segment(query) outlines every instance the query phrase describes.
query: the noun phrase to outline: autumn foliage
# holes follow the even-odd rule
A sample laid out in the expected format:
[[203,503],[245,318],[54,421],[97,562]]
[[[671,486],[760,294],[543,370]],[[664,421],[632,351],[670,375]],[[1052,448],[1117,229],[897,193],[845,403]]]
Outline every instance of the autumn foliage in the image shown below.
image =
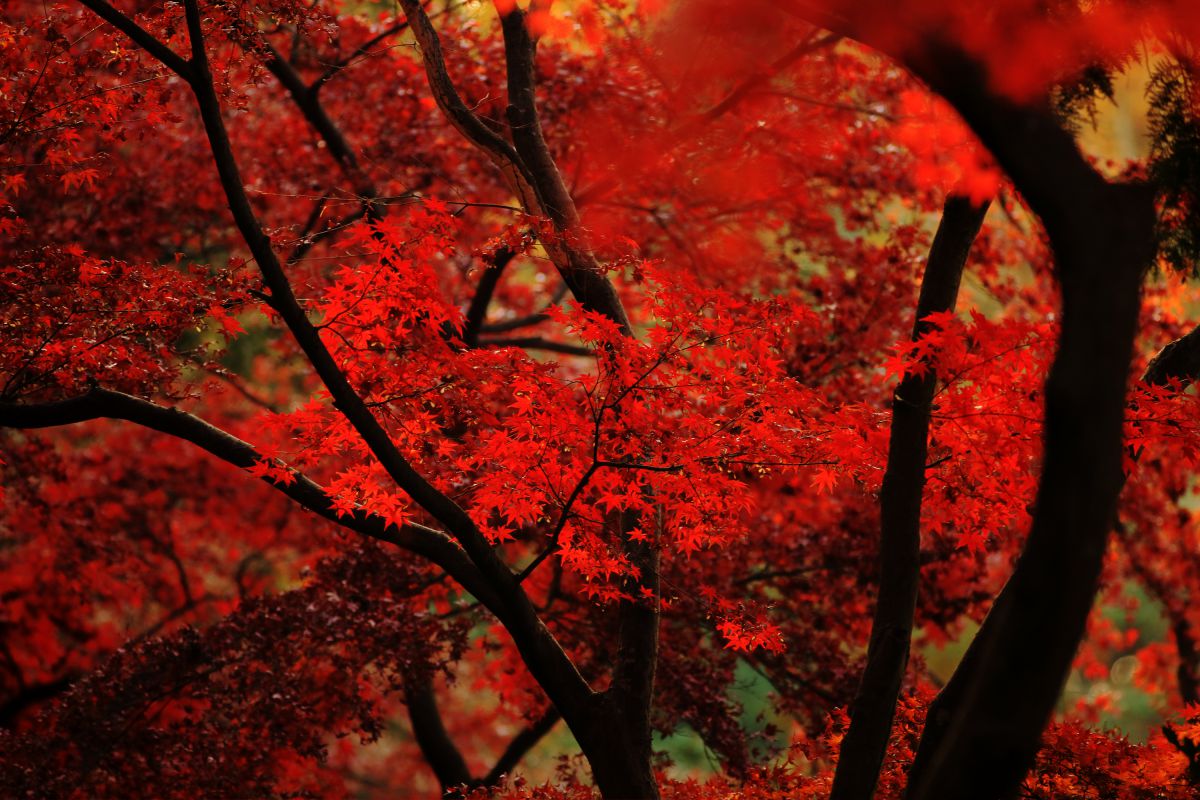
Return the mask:
[[1200,12],[1190,0],[958,0],[432,2],[4,0],[0,15],[0,796],[19,798],[595,798],[1190,798],[1200,783],[1200,512],[1193,483],[1200,466],[1200,329],[1192,330],[1200,303]]

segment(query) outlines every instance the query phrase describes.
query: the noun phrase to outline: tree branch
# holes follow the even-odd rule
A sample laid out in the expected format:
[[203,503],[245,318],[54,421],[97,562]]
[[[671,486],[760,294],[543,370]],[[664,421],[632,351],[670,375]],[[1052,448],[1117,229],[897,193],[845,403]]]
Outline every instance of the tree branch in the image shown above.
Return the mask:
[[543,237],[543,244],[573,295],[583,308],[600,313],[615,323],[626,336],[632,336],[632,328],[620,299],[595,257],[581,241],[577,208],[544,137],[536,102],[535,65],[536,41],[529,32],[526,12],[516,6],[500,18],[505,43],[506,75],[509,103],[506,112],[513,140],[538,204],[533,208],[526,203],[527,211],[548,217],[555,226],[556,237]]
[[463,756],[445,729],[437,704],[435,690],[431,674],[424,672],[404,677],[404,697],[414,736],[423,755],[437,777],[443,796],[455,788],[470,786],[473,781]]
[[486,318],[488,308],[505,269],[515,256],[515,252],[506,246],[496,252],[482,274],[464,318],[463,333],[463,340],[469,348],[478,344],[479,334]]
[[485,323],[480,326],[480,333],[496,334],[509,332],[523,328],[535,326],[549,320],[548,309],[557,305],[566,295],[568,291],[566,284],[562,283],[557,288],[546,305],[545,310],[524,316],[492,323]]
[[196,77],[195,71],[190,63],[131,19],[120,12],[103,0],[80,0],[81,4],[88,8],[107,22],[122,32],[136,44],[186,81],[192,83]]
[[463,102],[448,74],[438,35],[419,0],[400,0],[421,53],[431,91],[436,102],[451,123],[470,142],[483,152],[501,169],[526,208],[537,208],[532,195],[531,183],[525,174],[525,168],[513,146],[479,119]]
[[1187,385],[1200,378],[1200,326],[1185,335],[1167,344],[1150,362],[1142,378],[1145,383],[1158,386],[1163,386],[1173,379]]
[[197,78],[193,85],[222,186],[237,226],[256,261],[270,294],[270,304],[280,315],[332,397],[336,408],[346,417],[393,480],[423,508],[447,527],[489,579],[495,581],[511,575],[463,509],[419,475],[399,452],[386,432],[354,389],[300,306],[287,277],[249,202],[223,121],[205,50],[197,0],[184,0]]
[[559,342],[539,337],[517,337],[506,339],[486,339],[477,341],[477,347],[515,347],[519,348],[541,350],[569,355],[585,357],[595,357],[595,351],[585,346]]
[[531,749],[549,733],[562,717],[552,706],[536,721],[519,732],[510,742],[493,767],[479,782],[484,786],[496,786],[504,776],[509,775],[517,765]]
[[373,47],[387,38],[408,28],[409,24],[407,18],[396,22],[358,47],[348,56],[333,64],[308,87],[309,91],[315,95],[319,90],[342,70],[358,59],[367,55]]
[[357,157],[341,130],[328,115],[315,90],[306,85],[297,71],[269,42],[265,42],[265,47],[269,55],[265,65],[290,95],[305,118],[326,144],[326,149],[338,164],[351,182],[355,190],[370,207],[378,192],[361,169]]
[[30,707],[56,698],[72,686],[79,676],[73,673],[43,682],[22,687],[18,692],[0,705],[0,729],[11,729],[23,713]]
[[443,795],[457,794],[455,790],[496,786],[555,725],[562,717],[552,706],[536,721],[518,732],[509,743],[492,768],[481,778],[472,777],[461,752],[445,728],[438,705],[432,674],[407,675],[404,685],[405,702],[415,738],[425,758],[437,776]]
[[[234,220],[270,291],[268,302],[283,320],[333,399],[334,406],[344,415],[388,474],[415,502],[443,524],[465,552],[489,589],[484,602],[507,628],[532,675],[544,689],[577,735],[586,735],[593,743],[612,742],[611,733],[596,724],[597,696],[545,624],[513,575],[463,508],[420,475],[403,456],[346,377],[299,304],[283,268],[248,199],[224,124],[206,53],[198,0],[183,0],[192,53],[193,87],[218,174]],[[416,0],[402,1],[426,61],[426,68],[439,103],[459,128],[493,156],[518,188],[529,185],[513,148],[470,113],[455,94],[444,69],[436,34]],[[561,258],[555,261],[584,306],[614,316],[623,330],[631,331],[614,289],[597,268],[580,271]],[[593,748],[592,765],[619,777],[622,767],[609,761],[609,752]],[[643,782],[649,774],[649,762],[625,765],[637,768]],[[526,207],[541,207],[528,192],[523,192]],[[656,792],[652,784],[642,793],[651,796]],[[652,649],[648,656],[651,671],[655,657]]]
[[[253,446],[193,415],[115,391],[95,387],[86,394],[68,400],[34,405],[0,403],[0,427],[31,429],[63,426],[98,419],[124,420],[189,442],[235,467],[246,469],[264,461]],[[424,557],[441,567],[466,589],[488,605],[496,602],[494,595],[459,546],[443,533],[414,523],[408,523],[398,529],[379,516],[360,509],[352,515],[338,515],[333,500],[324,488],[293,469],[294,481],[286,484],[263,477],[266,483],[315,514],[357,533],[401,547]]]
[[416,472],[400,452],[341,370],[299,304],[281,264],[249,203],[222,117],[206,53],[198,0],[183,0],[192,53],[193,88],[221,184],[235,222],[257,264],[270,294],[267,301],[280,315],[332,397],[335,406],[344,415],[398,486],[451,532],[482,577],[480,598],[508,629],[531,672],[564,714],[582,718],[591,704],[593,694],[585,679],[540,618],[529,598],[465,511]]

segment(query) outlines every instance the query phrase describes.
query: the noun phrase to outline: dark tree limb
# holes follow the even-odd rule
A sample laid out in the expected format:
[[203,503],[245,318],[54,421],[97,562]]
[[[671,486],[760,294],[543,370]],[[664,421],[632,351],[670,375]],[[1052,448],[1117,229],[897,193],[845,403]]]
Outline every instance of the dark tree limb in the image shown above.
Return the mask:
[[[123,420],[187,441],[235,467],[247,469],[263,461],[253,446],[191,414],[115,391],[95,387],[86,394],[64,401],[40,404],[20,404],[0,403],[0,427],[19,429],[36,429],[61,426],[99,419]],[[443,533],[414,523],[406,523],[400,530],[377,515],[359,509],[352,515],[338,515],[333,498],[320,486],[303,475],[293,471],[294,480],[287,484],[263,478],[265,482],[306,509],[334,523],[363,535],[401,547],[424,557],[441,567],[466,589],[487,604],[498,602],[459,546]]]
[[554,224],[556,235],[543,237],[543,245],[571,291],[583,307],[611,318],[626,335],[633,333],[619,296],[592,253],[579,242],[578,216],[575,204],[543,137],[535,101],[534,61],[535,43],[528,30],[525,12],[517,7],[505,15],[501,22],[504,35],[509,105],[507,112],[513,145],[481,121],[463,102],[447,72],[438,34],[418,0],[400,0],[421,51],[432,96],[453,125],[500,168],[527,213],[546,217]]
[[[124,420],[181,439],[236,467],[246,469],[264,461],[253,446],[191,414],[111,390],[96,388],[72,400],[41,404],[0,404],[0,427],[27,430],[61,426],[99,419]],[[350,531],[406,549],[436,564],[488,607],[499,607],[500,603],[461,548],[445,534],[411,522],[398,528],[379,516],[358,508],[352,514],[338,513],[327,490],[292,469],[289,483],[263,477],[263,481],[306,509]],[[492,770],[482,779],[471,778],[460,753],[446,732],[438,714],[431,680],[413,676],[405,686],[406,701],[419,745],[445,790],[460,786],[495,785],[561,718],[553,708],[535,723],[517,734]],[[54,697],[70,686],[76,676],[67,676],[51,682],[29,686],[0,706],[0,727],[8,727],[29,706]],[[184,609],[196,604],[189,600]]]
[[509,104],[506,111],[513,142],[533,191],[537,204],[534,208],[526,204],[527,211],[547,217],[555,225],[556,237],[543,237],[543,244],[570,291],[583,308],[600,313],[615,323],[626,336],[632,336],[632,328],[620,299],[592,252],[581,241],[577,208],[544,137],[536,102],[535,62],[536,42],[529,31],[526,12],[514,7],[500,19],[505,43],[506,75]]
[[467,346],[472,347],[478,344],[480,333],[486,318],[488,308],[505,269],[517,254],[505,246],[494,254],[485,268],[465,315],[463,329],[463,340]]
[[446,526],[491,581],[511,579],[511,574],[463,509],[417,473],[397,449],[386,432],[354,389],[300,306],[287,277],[249,202],[222,118],[205,51],[197,0],[186,0],[185,7],[197,78],[193,86],[222,186],[235,221],[259,268],[270,294],[270,305],[278,312],[334,400],[334,404],[356,430],[390,476],[424,509]]
[[224,193],[236,224],[261,273],[269,293],[268,302],[281,317],[333,399],[334,405],[346,418],[394,481],[421,507],[446,527],[481,575],[490,609],[510,632],[529,669],[564,715],[582,719],[592,704],[593,693],[576,666],[538,616],[537,611],[512,574],[465,511],[413,469],[352,386],[300,306],[282,266],[249,203],[223,120],[206,53],[198,0],[185,0],[185,13],[192,51],[190,80]]
[[[527,26],[526,11],[514,7],[502,16],[509,104],[506,112],[512,145],[484,125],[463,103],[447,73],[438,36],[417,0],[400,0],[420,47],[433,97],[455,127],[502,169],[527,212],[549,219],[554,227],[554,235],[542,236],[542,244],[580,306],[605,316],[627,337],[634,334],[621,300],[591,251],[583,244],[576,206],[544,138],[537,109],[534,64],[536,43]],[[605,797],[658,798],[651,765],[649,716],[658,646],[658,546],[626,541],[625,552],[651,594],[648,599],[623,600],[619,605],[620,633],[612,683],[607,691],[594,696],[582,715],[559,707],[590,763],[596,783]]]
[[[623,541],[623,551],[638,573],[637,579],[629,578],[624,588],[630,599],[623,600],[618,607],[618,634],[610,687],[600,696],[600,713],[585,735],[590,746],[589,757],[597,784],[606,797],[657,800],[658,790],[650,764],[652,757],[651,715],[658,662],[661,581],[660,564],[659,519],[645,520],[644,516],[658,512],[651,510],[643,514],[625,513],[620,521],[620,535]],[[645,540],[634,541],[626,533],[641,525],[652,527],[653,534]]]
[[319,242],[333,235],[358,221],[367,217],[369,212],[378,207],[373,203],[364,203],[354,211],[339,219],[333,224],[318,230],[314,229],[320,218],[311,220],[306,224],[298,241],[287,259],[286,264],[290,266],[300,262]]
[[559,285],[546,305],[545,310],[524,316],[500,321],[493,323],[484,323],[479,326],[480,333],[492,334],[509,332],[538,325],[549,320],[547,310],[561,302],[569,290],[565,283]]
[[1197,651],[1196,642],[1192,636],[1190,626],[1185,619],[1180,618],[1175,620],[1172,626],[1172,633],[1175,640],[1180,663],[1176,673],[1181,700],[1187,705],[1197,705],[1200,701],[1200,655]]
[[327,113],[315,90],[306,85],[297,71],[270,43],[264,43],[268,55],[266,66],[289,94],[302,114],[326,145],[326,149],[338,164],[352,184],[356,192],[369,206],[376,197],[376,189],[361,169],[356,154],[341,130]]
[[[907,372],[894,394],[887,464],[880,496],[880,578],[865,670],[852,707],[850,728],[843,739],[830,800],[871,800],[887,748],[895,709],[907,665],[920,577],[920,520],[928,450],[928,431],[937,375],[930,364],[921,372]],[[962,195],[949,196],[928,257],[920,291],[912,337],[914,342],[931,329],[925,318],[934,313],[954,310],[964,266],[989,204],[977,205]]]
[[1045,386],[1044,455],[1029,537],[1014,570],[955,673],[931,707],[906,790],[909,800],[986,800],[1015,797],[1033,761],[1084,631],[1095,593],[1122,483],[1123,429],[1127,381],[1140,308],[1142,279],[1154,253],[1154,189],[1144,184],[1110,184],[1084,159],[1071,135],[1060,126],[1047,97],[1021,104],[992,91],[985,65],[934,29],[874,42],[869,24],[858,24],[852,4],[833,14],[804,0],[792,0],[781,8],[879,49],[898,60],[954,107],[990,152],[1041,221],[1049,238],[1062,297],[1061,325],[1056,356]]
[[[1160,600],[1172,622],[1171,628],[1179,659],[1179,665],[1176,673],[1181,700],[1188,705],[1200,704],[1200,656],[1186,615],[1171,591],[1169,583],[1152,574],[1137,559],[1131,547],[1124,524],[1117,522],[1117,535],[1124,543],[1135,573],[1148,591]],[[1172,381],[1178,381],[1181,387],[1189,385],[1200,377],[1200,326],[1164,346],[1149,363],[1142,377],[1143,382],[1152,386],[1165,386]]]
[[404,697],[414,736],[425,759],[436,775],[444,795],[458,788],[472,785],[473,779],[462,755],[445,728],[436,701],[436,696],[432,675],[426,672],[418,674],[406,675],[404,683]]
[[504,333],[538,325],[551,319],[545,312],[539,312],[522,317],[491,323],[485,323],[480,326],[479,333]]
[[[953,712],[963,701],[965,690],[966,676],[981,668],[977,665],[982,649],[971,647],[955,674],[941,691],[929,710],[927,723],[910,780],[912,784],[932,759],[935,749],[944,738],[951,722]],[[1164,386],[1173,378],[1186,385],[1200,377],[1200,327],[1165,346],[1151,361],[1142,377],[1142,381],[1150,385]],[[1200,702],[1200,680],[1197,676],[1199,659],[1187,624],[1180,625],[1178,616],[1171,628],[1180,658],[1180,666],[1177,674],[1181,698],[1186,702]],[[1149,592],[1158,596],[1170,610],[1171,604],[1168,590],[1158,578],[1149,573],[1134,561],[1134,570]],[[996,601],[996,606],[1009,602],[1007,585]],[[1120,539],[1125,537],[1124,527],[1119,521],[1115,526]]]
[[557,710],[551,707],[537,720],[516,734],[490,770],[479,782],[482,786],[495,786],[516,767],[528,752],[551,731],[561,718]]
[[908,796],[917,800],[1013,797],[1031,765],[1082,636],[1094,596],[1122,482],[1122,442],[1127,378],[1139,310],[1141,281],[1154,252],[1153,188],[1137,184],[1110,184],[1093,170],[1046,104],[1020,106],[991,92],[983,66],[948,43],[932,40],[920,52],[907,54],[910,67],[956,108],[989,149],[1040,218],[1050,239],[1062,296],[1062,324],[1056,356],[1046,384],[1044,458],[1030,534],[1015,569],[953,677],[932,709],[910,777]]
[[464,103],[447,71],[438,35],[419,0],[400,0],[421,53],[428,81],[435,101],[451,123],[464,137],[492,160],[500,169],[526,208],[537,207],[532,192],[532,187],[520,158],[512,145],[489,127]]
[[534,722],[519,731],[510,741],[491,769],[483,777],[472,777],[461,752],[445,728],[438,705],[432,673],[407,675],[404,685],[404,697],[414,736],[423,755],[439,780],[443,796],[454,796],[472,788],[497,786],[504,777],[510,774],[524,757],[554,726],[562,718],[553,706]]
[[1136,557],[1128,527],[1119,519],[1115,529],[1118,538],[1125,550],[1134,574],[1145,590],[1163,605],[1165,614],[1171,625],[1171,630],[1179,659],[1176,675],[1180,698],[1186,705],[1200,704],[1200,659],[1187,617],[1187,604],[1181,605],[1168,581],[1153,573]]
[[568,355],[587,357],[595,357],[594,351],[586,346],[569,344],[539,337],[515,337],[506,339],[489,339],[477,340],[476,344],[480,347],[516,347],[525,349],[540,350]]
[[196,78],[193,65],[128,17],[103,0],[80,0],[81,4],[88,8],[108,23],[122,32],[132,41],[165,66],[190,83]]
[[1150,362],[1142,378],[1145,383],[1156,386],[1164,386],[1172,380],[1177,380],[1186,386],[1200,377],[1200,326],[1185,335],[1167,344]]
[[0,729],[11,729],[23,713],[31,707],[59,697],[77,680],[78,675],[68,674],[51,680],[22,687],[18,692],[0,705]]

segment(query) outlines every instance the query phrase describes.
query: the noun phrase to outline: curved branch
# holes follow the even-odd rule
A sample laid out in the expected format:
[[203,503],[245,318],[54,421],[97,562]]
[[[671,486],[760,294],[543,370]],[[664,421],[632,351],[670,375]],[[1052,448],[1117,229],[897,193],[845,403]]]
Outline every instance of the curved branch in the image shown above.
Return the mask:
[[1200,326],[1185,335],[1167,344],[1149,363],[1142,379],[1146,384],[1162,386],[1173,380],[1177,380],[1186,385],[1200,378]]
[[1042,222],[1050,240],[1062,294],[1062,323],[1056,355],[1045,388],[1044,458],[1029,537],[1015,569],[930,716],[910,777],[909,798],[1006,798],[1016,791],[1033,760],[1082,636],[1097,586],[1122,482],[1123,421],[1128,374],[1139,313],[1141,280],[1154,252],[1153,187],[1136,184],[1109,184],[1091,167],[1045,104],[1019,105],[990,91],[984,66],[952,45],[935,39],[906,59],[912,69],[955,107],[996,158]]
[[505,40],[509,105],[507,112],[513,145],[490,129],[463,103],[447,73],[438,35],[418,0],[401,0],[424,60],[428,81],[436,102],[456,128],[501,169],[527,213],[547,217],[554,225],[556,235],[542,237],[544,247],[576,299],[585,308],[609,317],[627,336],[633,332],[619,297],[592,253],[575,242],[579,238],[577,210],[542,134],[535,101],[533,68],[534,42],[527,29],[524,12],[517,8],[504,15],[501,22]]
[[270,294],[270,304],[280,315],[332,397],[336,408],[346,417],[393,480],[421,506],[450,530],[474,561],[492,582],[511,575],[464,510],[420,475],[400,453],[387,433],[355,390],[299,304],[286,274],[248,199],[223,121],[205,50],[197,0],[186,0],[185,5],[197,79],[193,85],[221,183],[236,224],[257,263]]
[[537,207],[532,194],[531,183],[525,174],[525,167],[513,146],[490,128],[465,105],[447,71],[439,37],[419,0],[400,0],[421,53],[428,81],[435,101],[451,123],[469,141],[489,157],[504,173],[527,209]]
[[479,334],[484,324],[490,303],[506,267],[512,261],[516,254],[513,250],[505,247],[495,252],[480,279],[465,315],[462,336],[464,342],[471,348],[478,343]]
[[[33,429],[63,426],[98,419],[123,420],[187,441],[235,467],[247,469],[264,461],[252,445],[189,413],[115,391],[95,387],[86,394],[68,400],[34,405],[0,403],[0,428]],[[325,489],[300,473],[292,471],[293,482],[274,481],[265,476],[261,479],[303,507],[340,526],[365,536],[399,546],[424,557],[441,567],[468,591],[489,606],[496,602],[494,595],[458,544],[441,532],[413,523],[398,528],[377,515],[358,508],[352,515],[338,513],[333,499]]]
[[[483,600],[511,634],[526,665],[579,738],[586,738],[594,745],[588,755],[596,771],[610,777],[598,780],[608,795],[630,795],[617,789],[622,771],[637,770],[636,795],[657,796],[649,766],[649,729],[635,733],[646,747],[617,747],[610,724],[620,720],[620,703],[607,702],[619,713],[596,714],[604,699],[596,694],[546,625],[513,574],[463,508],[419,474],[402,454],[352,385],[300,305],[282,265],[248,198],[224,123],[206,51],[198,0],[183,0],[191,48],[192,86],[221,184],[236,225],[258,266],[269,295],[266,302],[279,314],[341,412],[396,484],[450,532],[489,589]],[[542,208],[536,196],[523,187],[531,187],[515,149],[491,131],[463,105],[446,76],[436,35],[416,0],[402,0],[421,48],[438,101],[457,125],[497,161],[521,195],[526,208]],[[575,251],[578,257],[564,258],[566,236],[556,236],[547,248],[556,253],[555,263],[583,305],[611,317],[628,334],[631,330],[615,291],[587,251]],[[638,626],[652,634],[642,638],[643,671],[648,677],[643,695],[648,700],[652,683],[657,625]],[[648,609],[637,603],[624,603],[621,612],[642,618]],[[649,575],[656,570],[650,563],[642,574]],[[648,708],[635,711],[634,716],[648,714]]]
[[500,321],[493,323],[484,323],[480,325],[479,332],[489,334],[506,333],[538,325],[549,320],[548,310],[561,302],[568,292],[568,288],[565,283],[560,283],[545,306],[542,310],[525,316]]
[[536,42],[528,29],[526,12],[514,7],[500,19],[505,44],[506,74],[509,104],[506,111],[512,138],[534,192],[538,204],[536,208],[525,205],[529,212],[544,215],[555,225],[556,237],[541,237],[545,248],[572,294],[584,309],[600,313],[615,323],[625,336],[632,336],[632,328],[619,296],[594,255],[580,239],[578,209],[545,139],[536,102],[535,64]]
[[287,276],[248,199],[224,123],[205,48],[198,0],[183,0],[191,48],[192,85],[221,185],[237,227],[256,262],[270,295],[265,299],[279,314],[332,397],[335,407],[344,415],[397,485],[451,532],[481,577],[482,599],[510,632],[530,671],[563,713],[582,720],[592,704],[593,692],[579,670],[537,614],[537,610],[465,510],[422,477],[402,455],[362,398],[356,393],[297,300]]
[[461,752],[451,738],[443,723],[437,704],[432,675],[423,673],[418,675],[406,675],[403,686],[404,698],[414,736],[424,757],[438,779],[443,795],[459,787],[469,786],[473,783],[470,773]]
[[431,673],[406,676],[404,683],[404,698],[413,732],[419,748],[438,779],[443,796],[461,796],[460,791],[481,787],[494,787],[517,766],[524,757],[561,719],[560,713],[552,707],[534,722],[521,730],[514,736],[491,769],[482,777],[472,777],[460,750],[446,729],[437,702],[436,691]]

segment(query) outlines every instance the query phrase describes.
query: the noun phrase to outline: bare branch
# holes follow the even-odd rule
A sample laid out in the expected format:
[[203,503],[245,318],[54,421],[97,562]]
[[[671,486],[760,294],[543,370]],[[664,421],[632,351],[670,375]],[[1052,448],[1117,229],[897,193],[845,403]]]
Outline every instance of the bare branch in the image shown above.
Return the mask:
[[465,316],[462,337],[467,346],[475,346],[478,342],[479,334],[486,318],[487,310],[504,270],[517,254],[511,249],[504,247],[496,252],[482,274]]
[[536,721],[519,732],[510,742],[493,767],[480,781],[485,786],[495,786],[504,776],[509,774],[524,757],[541,739],[545,737],[561,718],[556,709],[550,708]]
[[131,19],[114,8],[103,0],[79,0],[82,4],[126,35],[136,44],[171,70],[190,83],[195,80],[196,74],[191,64]]
[[555,341],[539,337],[519,337],[506,339],[486,339],[477,341],[477,346],[497,348],[502,347],[515,347],[519,348],[541,350],[569,355],[585,357],[595,357],[595,352],[588,347]]
[[447,71],[438,35],[419,0],[400,0],[422,55],[429,84],[435,100],[450,122],[469,141],[487,155],[504,173],[527,209],[539,207],[532,193],[531,183],[524,174],[524,166],[514,147],[490,128],[468,108],[459,95]]
[[[189,442],[233,466],[246,469],[263,461],[253,446],[191,414],[115,391],[95,387],[86,394],[64,401],[33,405],[0,403],[0,427],[31,429],[63,426],[96,419],[124,420]],[[485,601],[493,595],[460,547],[445,534],[410,522],[398,529],[377,515],[358,508],[352,515],[338,513],[333,498],[319,485],[293,470],[290,482],[262,480],[303,507],[332,522],[366,536],[402,547],[426,558],[442,567],[470,592]]]

